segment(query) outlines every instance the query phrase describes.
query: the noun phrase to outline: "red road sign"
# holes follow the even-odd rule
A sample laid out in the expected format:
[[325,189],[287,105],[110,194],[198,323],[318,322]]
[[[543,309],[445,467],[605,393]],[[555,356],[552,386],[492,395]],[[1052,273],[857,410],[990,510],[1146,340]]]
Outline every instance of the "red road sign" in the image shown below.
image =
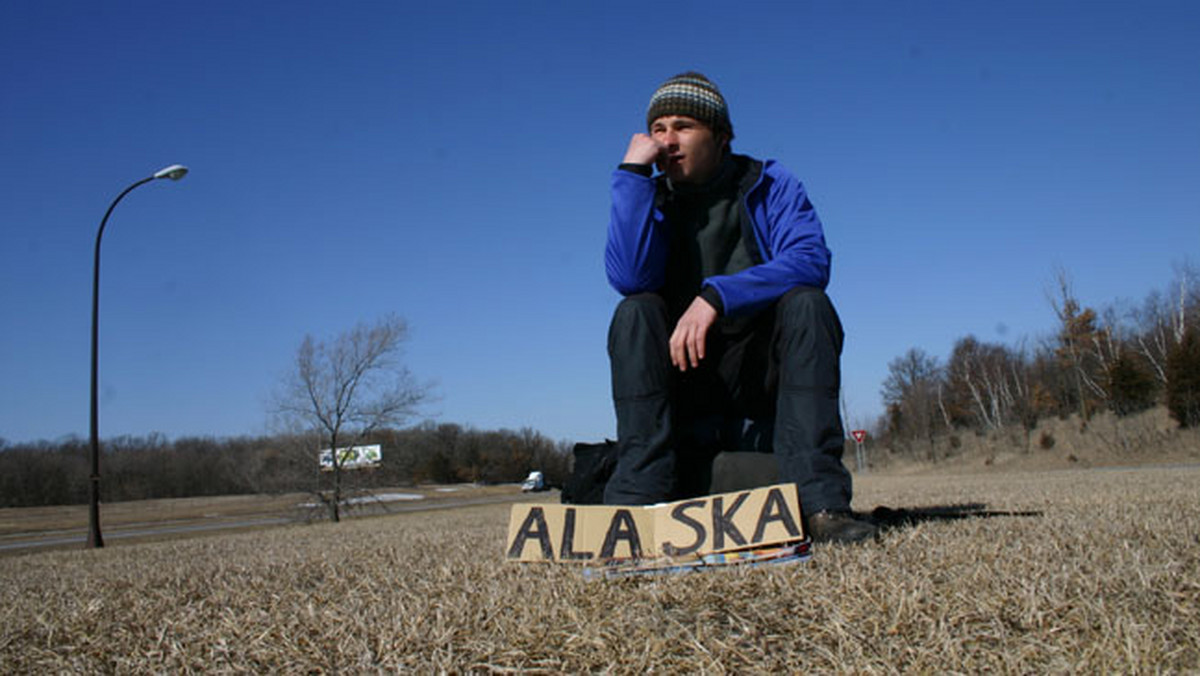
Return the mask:
[[863,443],[865,439],[867,434],[865,430],[853,430],[852,435],[857,443]]

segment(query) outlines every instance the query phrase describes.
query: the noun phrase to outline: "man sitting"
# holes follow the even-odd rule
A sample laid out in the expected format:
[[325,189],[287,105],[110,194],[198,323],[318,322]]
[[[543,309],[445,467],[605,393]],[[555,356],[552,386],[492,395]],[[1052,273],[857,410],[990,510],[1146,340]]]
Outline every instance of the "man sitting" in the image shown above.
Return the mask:
[[648,133],[635,133],[611,182],[612,205],[605,257],[608,282],[625,297],[614,312],[608,340],[618,432],[618,461],[604,494],[607,504],[650,504],[707,493],[714,454],[747,444],[745,420],[753,420],[759,437],[767,429],[782,479],[797,483],[811,536],[818,541],[859,541],[873,536],[875,528],[851,513],[851,477],[841,460],[844,436],[838,408],[843,331],[836,312],[825,292],[831,262],[820,222],[802,184],[778,163],[731,153],[733,131],[725,100],[716,86],[704,76],[691,71],[668,79],[652,96],[647,113]]

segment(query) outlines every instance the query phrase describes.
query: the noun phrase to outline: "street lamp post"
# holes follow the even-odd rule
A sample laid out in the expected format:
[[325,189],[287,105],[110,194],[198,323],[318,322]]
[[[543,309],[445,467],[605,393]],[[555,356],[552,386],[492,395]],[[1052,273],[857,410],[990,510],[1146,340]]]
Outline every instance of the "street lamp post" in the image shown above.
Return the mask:
[[179,180],[188,173],[188,169],[181,165],[171,165],[130,185],[114,199],[103,217],[96,236],[94,258],[92,297],[90,400],[90,441],[91,453],[89,527],[87,543],[89,548],[104,547],[99,520],[99,460],[100,454],[98,432],[98,320],[101,239],[108,219],[116,206],[129,192],[144,184],[157,179]]

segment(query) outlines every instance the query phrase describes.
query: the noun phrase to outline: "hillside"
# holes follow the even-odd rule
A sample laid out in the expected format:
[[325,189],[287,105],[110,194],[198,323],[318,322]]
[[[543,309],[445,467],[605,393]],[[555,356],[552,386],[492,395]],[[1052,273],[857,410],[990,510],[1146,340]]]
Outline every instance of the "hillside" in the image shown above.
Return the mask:
[[[1096,415],[1084,425],[1076,415],[1066,419],[1044,419],[1028,434],[1018,428],[982,435],[969,432],[939,435],[934,439],[932,455],[929,443],[913,444],[906,452],[878,447],[867,440],[870,471],[886,474],[925,474],[1010,471],[1032,471],[1154,465],[1192,464],[1200,462],[1200,429],[1181,430],[1162,406],[1135,415],[1119,418],[1109,413]],[[852,446],[846,456],[847,464],[853,464]]]

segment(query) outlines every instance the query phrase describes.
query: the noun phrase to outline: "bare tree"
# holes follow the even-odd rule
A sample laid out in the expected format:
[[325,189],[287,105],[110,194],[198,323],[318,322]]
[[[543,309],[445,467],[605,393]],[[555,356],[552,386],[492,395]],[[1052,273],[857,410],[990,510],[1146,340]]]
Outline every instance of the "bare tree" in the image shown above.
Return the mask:
[[1055,291],[1046,295],[1059,321],[1057,355],[1065,370],[1072,374],[1076,403],[1082,423],[1086,424],[1097,398],[1103,397],[1104,392],[1100,382],[1100,366],[1096,351],[1098,329],[1096,313],[1090,308],[1083,307],[1075,296],[1069,273],[1060,269],[1055,272]]
[[[408,337],[407,323],[393,315],[388,315],[373,325],[360,324],[327,342],[306,336],[298,349],[294,369],[285,378],[275,400],[275,411],[290,429],[307,432],[320,439],[332,451],[332,488],[327,492],[315,490],[334,522],[340,521],[340,507],[343,497],[342,478],[344,467],[338,449],[364,442],[374,431],[402,425],[428,396],[429,386],[418,384],[400,360],[401,345]],[[319,449],[313,448],[311,457],[315,469]]]
[[1191,265],[1185,263],[1177,267],[1175,280],[1170,284],[1166,293],[1154,291],[1147,296],[1141,308],[1133,313],[1138,330],[1135,338],[1137,351],[1146,359],[1161,386],[1167,385],[1166,366],[1166,355],[1179,345],[1188,326],[1200,326],[1200,277]]
[[900,439],[923,438],[929,443],[929,459],[934,460],[934,438],[938,429],[940,408],[939,404],[943,382],[943,374],[937,358],[929,355],[919,348],[912,348],[902,356],[892,360],[888,365],[889,373],[881,388],[881,394],[892,421],[891,429]]
[[964,423],[973,422],[977,430],[998,431],[1013,422],[1021,399],[1026,396],[1027,385],[1022,357],[1002,345],[981,342],[969,335],[956,341],[946,371],[947,384],[953,395],[954,407]]

